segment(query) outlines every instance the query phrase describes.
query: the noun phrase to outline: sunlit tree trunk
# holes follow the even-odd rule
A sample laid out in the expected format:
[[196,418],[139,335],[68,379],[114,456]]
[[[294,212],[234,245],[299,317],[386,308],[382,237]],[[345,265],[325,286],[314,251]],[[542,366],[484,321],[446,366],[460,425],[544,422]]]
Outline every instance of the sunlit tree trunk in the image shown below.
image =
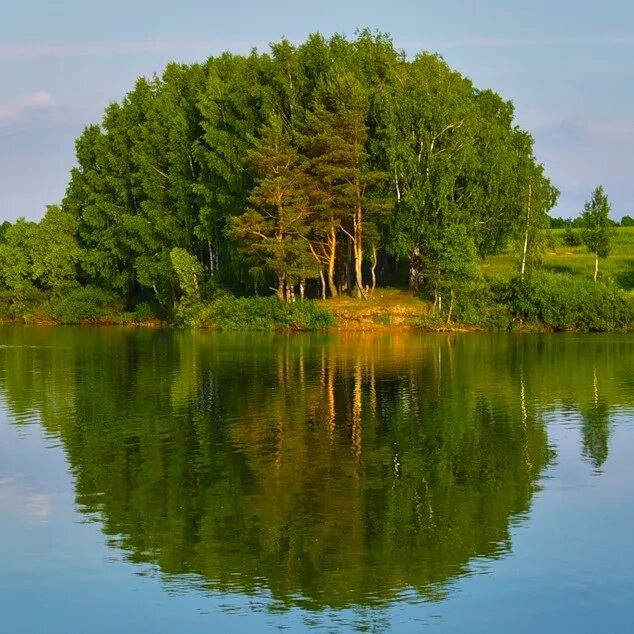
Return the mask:
[[353,226],[354,228],[354,235],[352,243],[354,258],[355,282],[356,292],[357,298],[362,299],[368,297],[363,284],[362,273],[363,249],[362,243],[363,229],[363,212],[360,202],[356,207]]
[[326,282],[325,277],[323,271],[323,269],[320,269],[320,284],[321,296],[324,301],[326,298]]
[[328,255],[328,284],[331,297],[337,297],[338,295],[337,288],[335,282],[335,268],[336,260],[337,240],[335,228],[332,225],[328,241],[328,246],[329,250]]

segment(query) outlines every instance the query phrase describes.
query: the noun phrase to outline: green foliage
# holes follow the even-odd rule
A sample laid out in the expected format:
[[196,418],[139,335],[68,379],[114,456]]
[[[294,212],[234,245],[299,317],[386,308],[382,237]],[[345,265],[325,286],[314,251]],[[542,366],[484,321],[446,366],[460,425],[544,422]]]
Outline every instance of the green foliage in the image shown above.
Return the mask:
[[282,303],[276,297],[262,297],[240,298],[229,296],[221,296],[211,301],[194,307],[187,312],[181,312],[179,316],[183,325],[203,327],[232,331],[269,331],[282,329],[295,330],[316,330],[331,327],[336,323],[332,314],[311,301]]
[[319,330],[328,328],[336,325],[336,321],[332,313],[311,301],[302,301],[298,302],[293,302],[285,306],[282,323],[286,329],[295,330]]
[[238,240],[241,251],[252,265],[250,272],[258,280],[266,270],[274,275],[277,282],[277,294],[279,299],[286,299],[289,284],[294,286],[301,280],[318,276],[315,263],[308,250],[309,183],[306,172],[307,160],[297,152],[280,116],[271,116],[259,139],[255,139],[247,155],[256,173],[255,185],[249,197],[249,202],[255,206],[238,217],[232,218],[229,234]]
[[36,313],[39,307],[43,305],[46,301],[46,295],[31,284],[25,283],[11,289],[4,289],[0,290],[0,320],[27,322],[31,321],[32,315]]
[[455,307],[455,321],[460,324],[471,325],[480,328],[499,330],[504,330],[508,329],[511,319],[507,306],[499,300],[498,289],[481,279],[477,279],[464,286],[461,293],[457,295]]
[[572,227],[572,223],[566,223],[563,236],[563,245],[570,247],[575,247],[579,246],[583,244],[583,240],[582,236],[579,231],[575,231]]
[[170,258],[173,269],[177,277],[181,293],[181,301],[191,303],[200,300],[200,290],[199,286],[202,273],[202,266],[198,260],[184,249],[175,246],[170,253]]
[[[513,105],[492,91],[479,89],[436,55],[423,53],[410,60],[395,49],[389,36],[365,30],[351,40],[338,35],[328,39],[314,34],[297,47],[284,40],[272,45],[270,53],[224,54],[193,65],[169,64],[159,77],[139,79],[127,96],[107,108],[100,124],[88,126],[76,142],[77,161],[61,208],[51,206],[40,224],[22,220],[0,226],[0,311],[9,319],[53,318],[66,322],[109,317],[96,289],[128,309],[148,301],[149,310],[127,312],[124,320],[149,319],[154,315],[173,316],[176,323],[232,329],[320,328],[331,321],[330,315],[308,302],[292,302],[301,295],[353,293],[366,298],[368,269],[379,276],[378,283],[405,284],[405,263],[413,289],[421,283],[443,321],[502,328],[508,315],[500,294],[482,280],[477,259],[506,249],[528,278],[534,279],[550,240],[547,225],[565,226],[564,239],[572,249],[578,238],[567,222],[547,216],[558,194],[534,156],[532,137],[515,124]],[[607,198],[599,187],[583,213],[584,241],[598,258],[609,253],[612,227]],[[560,318],[540,309],[547,322],[590,328],[620,322],[598,317],[596,323],[564,315]],[[622,262],[614,279],[625,288],[632,288],[632,275]],[[238,299],[227,296],[266,293],[272,288],[287,306],[268,298]],[[543,292],[561,296],[546,283]]]
[[569,220],[559,217],[550,217],[550,229],[562,229],[566,228],[569,224]]
[[516,278],[500,289],[500,299],[504,302],[515,319],[559,330],[606,331],[627,329],[634,327],[634,300],[615,285],[594,284],[590,280],[566,275],[539,273],[524,279]]
[[373,323],[380,325],[387,326],[391,326],[393,323],[393,316],[388,313],[386,314],[377,314],[372,316]]
[[88,321],[101,321],[104,317],[117,313],[121,308],[121,304],[112,293],[108,292],[103,289],[92,286],[72,288],[63,294],[52,297],[49,304],[49,311],[52,318],[63,324],[75,324]]
[[[128,305],[151,296],[164,307],[174,302],[175,275],[171,252],[180,248],[200,263],[199,283],[213,278],[214,284],[241,294],[275,283],[279,296],[299,295],[291,286],[324,276],[331,295],[356,287],[357,296],[366,295],[363,277],[379,246],[393,258],[409,259],[416,282],[428,232],[463,225],[480,255],[498,250],[507,242],[528,232],[530,253],[539,251],[539,228],[557,194],[534,159],[530,136],[513,124],[513,106],[491,91],[480,90],[436,55],[421,54],[409,62],[386,35],[365,30],[354,39],[313,35],[297,47],[286,41],[272,44],[270,54],[222,55],[194,65],[169,64],[160,77],[139,80],[121,102],[109,105],[100,124],[87,127],[77,142],[77,166],[73,171],[62,209],[74,219],[81,257],[76,279],[116,291]],[[527,184],[533,191],[532,213],[525,217]]]
[[11,223],[8,221],[3,221],[0,225],[0,244],[2,244],[5,240],[5,235],[7,231],[11,226]]
[[628,215],[624,215],[621,220],[620,226],[624,227],[634,227],[634,218]]
[[602,186],[598,186],[592,193],[590,200],[585,203],[583,212],[581,217],[583,225],[583,240],[589,250],[599,258],[606,258],[610,252],[612,236],[614,232],[612,223],[609,218],[611,206],[603,189]]

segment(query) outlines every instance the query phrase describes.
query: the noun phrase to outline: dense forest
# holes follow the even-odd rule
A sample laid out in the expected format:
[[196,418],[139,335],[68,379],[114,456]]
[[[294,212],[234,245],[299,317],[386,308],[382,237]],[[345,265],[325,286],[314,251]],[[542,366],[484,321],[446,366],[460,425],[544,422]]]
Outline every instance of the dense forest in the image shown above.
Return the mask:
[[101,124],[88,125],[76,142],[76,164],[61,205],[49,207],[41,222],[4,223],[0,235],[0,311],[5,318],[48,317],[57,321],[82,321],[113,307],[137,315],[198,324],[201,305],[220,296],[275,295],[284,302],[349,294],[364,300],[378,286],[405,286],[433,301],[433,311],[451,318],[456,296],[481,295],[479,259],[507,248],[515,254],[522,281],[539,262],[557,192],[534,157],[532,137],[514,123],[513,105],[492,91],[478,88],[434,54],[422,53],[411,59],[395,48],[389,36],[365,30],[352,39],[314,35],[297,47],[285,40],[271,45],[269,53],[224,54],[197,65],[169,64],[160,77],[140,78],[121,102],[108,105]]

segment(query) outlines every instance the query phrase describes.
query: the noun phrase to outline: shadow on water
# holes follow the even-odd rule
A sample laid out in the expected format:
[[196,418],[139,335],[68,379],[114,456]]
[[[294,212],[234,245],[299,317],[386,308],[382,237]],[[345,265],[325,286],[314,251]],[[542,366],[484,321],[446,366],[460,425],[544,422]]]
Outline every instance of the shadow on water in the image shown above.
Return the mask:
[[112,546],[123,549],[131,561],[153,563],[175,584],[251,594],[266,590],[278,610],[298,605],[312,609],[384,605],[409,592],[432,601],[444,598],[448,582],[469,572],[473,559],[501,557],[510,550],[510,527],[527,515],[541,475],[552,459],[543,414],[559,407],[578,411],[582,417],[583,453],[598,470],[607,458],[611,407],[623,394],[616,390],[634,377],[633,345],[624,337],[525,336],[340,335],[262,336],[162,331],[0,328],[0,389],[18,425],[37,411],[46,431],[61,438],[75,479],[76,498],[80,511],[100,520]]

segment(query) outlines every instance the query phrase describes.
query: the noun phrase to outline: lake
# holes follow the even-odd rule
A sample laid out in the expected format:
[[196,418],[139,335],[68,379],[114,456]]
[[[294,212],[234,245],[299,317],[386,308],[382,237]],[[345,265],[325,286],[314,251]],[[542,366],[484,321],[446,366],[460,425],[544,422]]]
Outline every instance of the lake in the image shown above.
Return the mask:
[[0,327],[0,632],[231,632],[277,630],[436,632],[632,632],[634,583],[634,335],[555,335],[363,333],[271,335],[70,327],[38,328]]

